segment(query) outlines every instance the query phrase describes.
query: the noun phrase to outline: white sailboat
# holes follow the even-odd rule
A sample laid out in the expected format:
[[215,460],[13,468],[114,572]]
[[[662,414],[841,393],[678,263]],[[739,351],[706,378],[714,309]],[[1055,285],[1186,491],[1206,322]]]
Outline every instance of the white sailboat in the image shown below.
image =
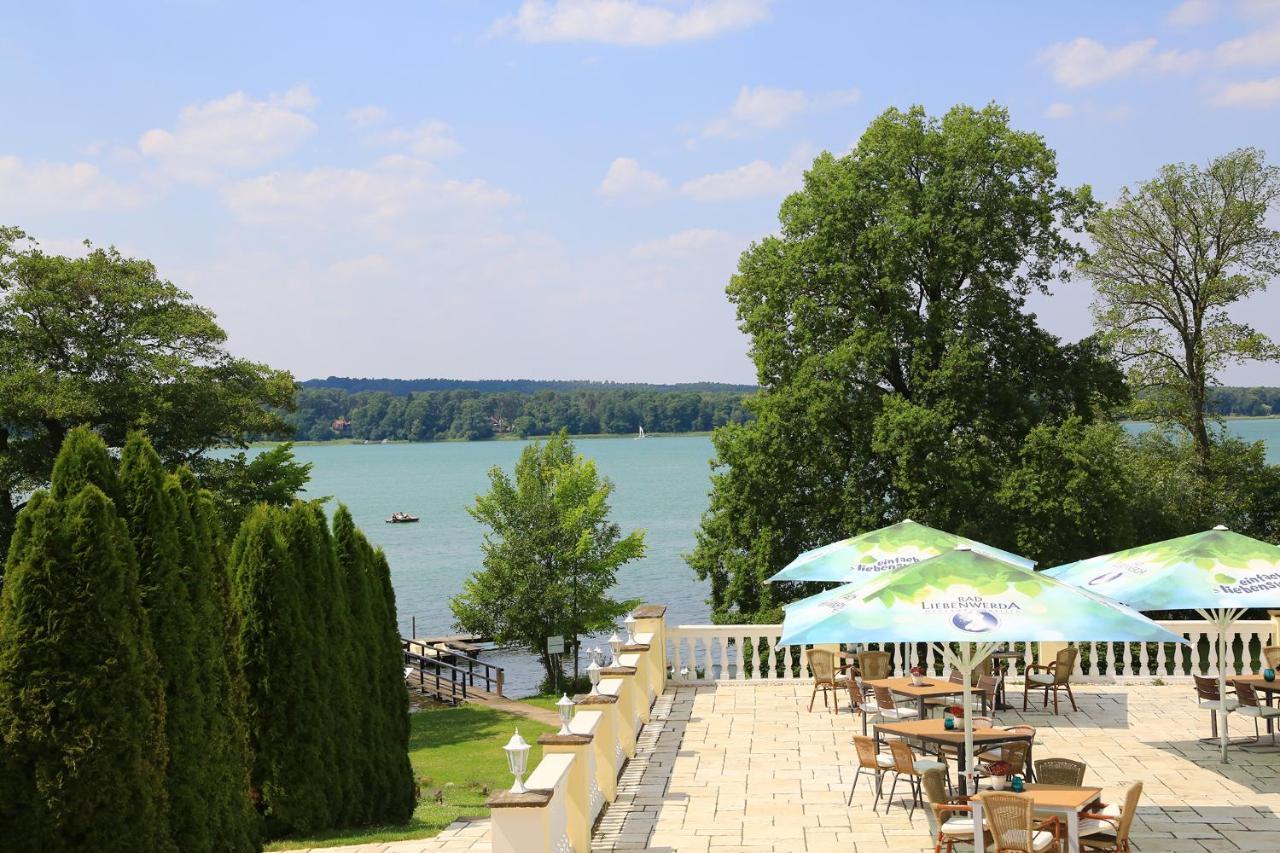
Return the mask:
[[638,434],[635,440],[641,440],[646,438],[644,427],[641,425],[639,428]]

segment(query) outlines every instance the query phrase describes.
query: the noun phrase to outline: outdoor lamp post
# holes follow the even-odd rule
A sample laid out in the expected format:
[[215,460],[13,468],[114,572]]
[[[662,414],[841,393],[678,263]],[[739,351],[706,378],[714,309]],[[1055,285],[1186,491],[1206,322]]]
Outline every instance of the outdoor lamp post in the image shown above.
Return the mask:
[[575,705],[574,701],[564,694],[560,700],[556,703],[561,720],[560,735],[566,735],[571,734],[569,727],[573,714]]
[[610,637],[608,641],[611,650],[612,658],[612,665],[618,665],[622,642],[616,630]]
[[598,686],[601,678],[600,673],[601,666],[598,660],[600,653],[599,649],[593,648],[590,654],[591,660],[587,668],[587,673],[591,686],[590,695],[599,695]]
[[511,739],[503,748],[506,754],[509,770],[514,777],[514,785],[509,791],[514,794],[523,794],[527,791],[523,783],[523,778],[526,771],[527,760],[531,747],[521,736],[517,728]]
[[626,640],[626,645],[631,646],[638,644],[634,634],[634,629],[636,620],[633,614],[629,613],[624,621],[627,633]]

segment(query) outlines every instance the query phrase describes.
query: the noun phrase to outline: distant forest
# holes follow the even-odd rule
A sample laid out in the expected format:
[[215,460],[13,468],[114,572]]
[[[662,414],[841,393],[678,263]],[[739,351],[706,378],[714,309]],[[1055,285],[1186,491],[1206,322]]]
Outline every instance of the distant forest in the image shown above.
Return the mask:
[[[330,377],[300,382],[296,412],[285,415],[294,428],[295,440],[330,440],[334,439],[427,441],[451,439],[480,440],[509,435],[524,437],[548,435],[566,427],[573,434],[635,434],[642,425],[648,433],[705,432],[727,423],[743,423],[750,417],[742,401],[756,390],[754,386],[711,383],[660,385],[580,381],[404,379]],[[1211,392],[1210,411],[1223,416],[1255,416],[1280,414],[1280,387],[1220,387]]]
[[297,411],[284,415],[295,427],[295,440],[329,440],[333,439],[430,441],[450,439],[481,440],[508,435],[523,437],[549,435],[566,427],[571,434],[633,434],[641,427],[651,433],[705,432],[727,423],[743,423],[749,416],[742,401],[756,389],[752,386],[709,383],[654,385],[579,381],[395,379],[332,378],[302,382],[297,395]]

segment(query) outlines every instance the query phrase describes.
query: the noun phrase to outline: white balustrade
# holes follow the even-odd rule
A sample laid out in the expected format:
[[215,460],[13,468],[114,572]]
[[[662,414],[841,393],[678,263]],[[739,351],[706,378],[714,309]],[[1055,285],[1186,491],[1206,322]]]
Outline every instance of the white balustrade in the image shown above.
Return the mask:
[[[733,625],[683,625],[667,627],[671,682],[690,683],[723,681],[807,679],[811,677],[800,647],[777,647],[782,632],[779,624],[741,624]],[[1216,628],[1201,620],[1161,621],[1171,632],[1187,637],[1191,647],[1172,644],[1100,642],[1083,639],[1075,644],[1079,649],[1073,675],[1077,681],[1123,681],[1155,678],[1185,679],[1194,674],[1217,675]],[[1280,644],[1276,623],[1270,620],[1237,621],[1229,638],[1228,673],[1245,674],[1260,666],[1261,647]],[[882,647],[892,654],[894,675],[906,675],[914,664],[937,676],[945,675],[945,665],[932,645],[897,643]],[[1022,646],[1022,668],[1038,659],[1036,644]]]

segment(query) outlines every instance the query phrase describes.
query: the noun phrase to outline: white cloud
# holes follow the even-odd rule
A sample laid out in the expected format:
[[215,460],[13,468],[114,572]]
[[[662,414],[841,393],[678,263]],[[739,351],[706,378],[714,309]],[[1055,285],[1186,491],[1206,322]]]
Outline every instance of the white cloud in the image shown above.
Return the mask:
[[597,190],[599,194],[607,196],[616,196],[638,194],[652,194],[664,192],[669,186],[667,180],[657,172],[643,169],[635,159],[628,157],[617,157],[612,161],[606,174]]
[[713,249],[719,249],[732,245],[732,238],[729,233],[718,229],[702,228],[692,228],[652,240],[643,242],[632,247],[630,253],[633,257],[649,259],[676,258]]
[[1215,97],[1214,102],[1220,106],[1264,108],[1280,103],[1280,77],[1274,77],[1270,79],[1229,84]]
[[377,224],[399,219],[412,228],[411,215],[424,210],[452,210],[493,208],[512,204],[514,196],[480,179],[466,181],[438,178],[428,163],[403,156],[392,156],[381,160],[371,168],[318,168],[306,171],[280,172],[240,181],[223,190],[223,198],[229,209],[243,222],[254,224],[313,224],[317,227],[333,226],[338,220],[369,224]]
[[796,149],[786,161],[776,165],[760,159],[722,172],[709,174],[687,181],[681,185],[680,192],[693,200],[701,202],[718,202],[758,197],[783,196],[799,188],[805,168],[813,159],[805,149]]
[[210,181],[225,172],[258,167],[296,150],[316,129],[315,123],[303,113],[317,103],[308,88],[302,85],[264,100],[255,100],[240,90],[217,100],[193,104],[183,109],[173,130],[155,128],[143,133],[138,142],[140,153],[156,161],[169,176],[185,180]]
[[1045,112],[1046,117],[1052,119],[1063,119],[1071,117],[1075,113],[1075,109],[1072,104],[1060,102],[1055,102],[1048,107]]
[[57,212],[136,208],[143,200],[142,194],[135,188],[127,186],[105,176],[97,166],[86,162],[45,162],[25,163],[20,157],[0,155],[0,212],[7,221],[34,211]]
[[802,113],[819,110],[836,108],[856,102],[861,94],[857,89],[828,92],[812,95],[803,91],[762,86],[755,87],[743,86],[728,113],[713,120],[705,128],[704,135],[712,137],[739,137],[753,130],[777,129]]
[[512,33],[524,40],[533,42],[580,41],[626,45],[651,46],[710,38],[725,32],[750,26],[767,19],[772,0],[662,0],[655,2],[640,0],[524,0],[516,12],[495,22],[491,31],[498,34]]
[[357,127],[363,127],[378,123],[384,120],[388,115],[385,109],[376,105],[365,105],[348,110],[344,117]]
[[1170,24],[1178,26],[1194,26],[1206,23],[1217,17],[1219,10],[1219,4],[1214,0],[1185,0],[1165,15],[1165,21]]
[[1237,66],[1241,65],[1260,66],[1272,65],[1280,63],[1280,24],[1269,28],[1250,33],[1242,37],[1220,44],[1215,51],[1215,57],[1218,63],[1225,66]]
[[1280,17],[1280,0],[1240,0],[1239,7],[1242,15],[1249,18],[1257,18]]
[[388,147],[405,148],[420,157],[432,160],[453,156],[462,150],[461,146],[452,136],[452,131],[449,125],[443,121],[431,120],[411,129],[395,129],[370,137],[367,141],[371,144]]
[[1205,57],[1204,52],[1196,49],[1184,51],[1169,49],[1160,52],[1151,57],[1149,67],[1156,72],[1163,74],[1183,74],[1191,72],[1202,65]]
[[1050,64],[1053,78],[1059,83],[1070,88],[1088,86],[1128,74],[1138,69],[1149,60],[1156,45],[1155,38],[1142,39],[1116,48],[1108,48],[1096,40],[1085,37],[1078,37],[1068,42],[1056,43],[1043,50],[1040,55],[1041,61]]

